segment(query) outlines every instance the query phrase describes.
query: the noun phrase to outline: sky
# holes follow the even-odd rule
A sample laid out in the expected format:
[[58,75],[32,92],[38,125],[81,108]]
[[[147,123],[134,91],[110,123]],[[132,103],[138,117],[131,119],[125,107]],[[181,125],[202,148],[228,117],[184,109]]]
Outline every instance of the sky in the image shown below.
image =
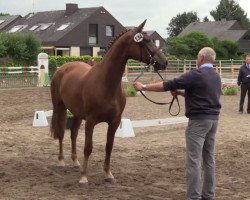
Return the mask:
[[[12,15],[20,15],[24,16],[29,13],[34,11],[34,12],[58,10],[65,10],[66,3],[77,3],[79,8],[92,7],[97,7],[102,6],[114,17],[124,26],[137,26],[141,23],[147,18],[147,22],[144,29],[145,30],[154,30],[158,32],[162,37],[166,38],[168,35],[166,29],[172,18],[178,14],[182,14],[184,12],[191,12],[189,11],[197,12],[199,18],[202,19],[206,16],[211,20],[213,20],[209,13],[211,11],[215,9],[219,4],[220,0],[102,0],[104,1],[98,0],[0,0],[0,13],[8,13]],[[235,0],[247,14],[247,17],[250,18],[250,0]]]

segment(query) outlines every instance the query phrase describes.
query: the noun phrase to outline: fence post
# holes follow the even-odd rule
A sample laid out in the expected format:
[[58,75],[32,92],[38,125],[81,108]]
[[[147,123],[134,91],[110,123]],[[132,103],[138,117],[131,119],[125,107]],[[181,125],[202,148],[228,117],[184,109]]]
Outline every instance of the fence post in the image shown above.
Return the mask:
[[219,73],[222,78],[222,64],[220,59],[219,61]]

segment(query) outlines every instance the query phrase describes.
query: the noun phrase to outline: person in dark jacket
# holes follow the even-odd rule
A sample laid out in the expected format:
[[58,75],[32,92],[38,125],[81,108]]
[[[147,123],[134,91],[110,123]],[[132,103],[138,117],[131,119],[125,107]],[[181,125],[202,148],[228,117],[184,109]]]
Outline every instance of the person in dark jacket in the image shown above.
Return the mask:
[[[158,92],[171,91],[173,96],[180,95],[185,97],[185,114],[189,119],[188,125],[186,129],[186,163],[187,185],[187,196],[188,200],[199,200],[197,199],[212,200],[215,198],[215,158],[214,154],[215,150],[215,133],[216,135],[221,106],[220,102],[221,88],[221,80],[219,75],[213,67],[216,56],[215,51],[209,47],[205,47],[198,52],[197,63],[198,69],[193,70],[186,73],[175,79],[167,81],[144,85],[139,82],[135,82],[133,85],[136,90],[156,91]],[[204,179],[202,184],[201,176],[202,172],[202,162],[203,160]]]
[[241,91],[239,107],[239,112],[242,113],[243,113],[243,107],[245,99],[246,94],[248,93],[248,100],[247,109],[247,113],[250,114],[250,55],[248,55],[245,60],[245,64],[242,65],[239,71],[237,83],[239,87],[240,85]]

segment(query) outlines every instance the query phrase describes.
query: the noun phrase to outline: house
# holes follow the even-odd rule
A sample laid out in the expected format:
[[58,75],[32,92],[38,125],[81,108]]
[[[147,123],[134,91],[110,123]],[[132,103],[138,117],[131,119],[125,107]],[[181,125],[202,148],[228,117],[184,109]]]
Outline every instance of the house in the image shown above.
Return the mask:
[[224,20],[220,21],[216,21],[202,22],[194,22],[189,24],[178,36],[182,36],[190,32],[196,31],[205,33],[210,37],[215,37],[222,41],[225,40],[229,40],[240,43],[239,44],[239,51],[242,53],[246,52],[250,52],[250,31],[246,30],[243,29],[239,23],[235,20],[228,21]]
[[[161,49],[162,50],[164,50],[166,46],[166,42],[164,38],[162,38],[160,34],[156,31],[154,30],[150,30],[152,31],[145,31],[151,38],[155,43],[157,47]],[[126,29],[130,30],[131,29],[136,28],[133,26],[126,26]]]
[[16,15],[8,16],[10,15],[6,15],[4,16],[0,16],[0,32],[4,31],[6,29],[14,23],[22,18],[20,15]]
[[72,56],[87,55],[96,56],[100,50],[105,49],[108,44],[113,38],[116,35],[126,29],[103,7],[81,8],[80,9],[77,4],[68,3],[65,10],[50,11],[31,13],[20,19],[3,31],[10,32],[20,32],[24,33],[29,32],[35,33],[41,40],[43,50],[50,55],[60,55],[64,56],[68,55]]

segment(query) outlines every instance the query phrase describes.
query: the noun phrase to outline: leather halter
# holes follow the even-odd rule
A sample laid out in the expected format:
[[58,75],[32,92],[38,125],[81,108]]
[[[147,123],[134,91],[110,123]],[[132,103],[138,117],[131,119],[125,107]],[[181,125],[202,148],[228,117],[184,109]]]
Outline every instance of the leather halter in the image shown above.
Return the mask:
[[[169,103],[169,111],[170,115],[175,116],[177,116],[180,112],[180,106],[178,97],[173,96],[171,101],[169,102],[157,102],[149,98],[140,90],[139,92],[149,101],[155,104],[160,105],[168,105]],[[160,63],[158,63],[155,57],[156,52],[160,50],[158,49],[155,51],[151,51],[149,47],[142,41],[141,43],[140,41],[141,49],[141,59],[142,57],[142,48],[144,48],[145,49],[147,53],[150,58],[150,62],[145,66],[144,67],[145,69],[149,68],[149,65],[151,65],[155,68],[154,69],[161,79],[163,81],[164,81],[163,77],[161,75],[158,70],[155,66],[158,65],[160,65]],[[177,101],[178,108],[178,112],[176,114],[172,114],[171,111],[172,106],[175,100]],[[135,82],[143,75],[144,71],[142,70],[140,74],[138,75],[134,81]]]

